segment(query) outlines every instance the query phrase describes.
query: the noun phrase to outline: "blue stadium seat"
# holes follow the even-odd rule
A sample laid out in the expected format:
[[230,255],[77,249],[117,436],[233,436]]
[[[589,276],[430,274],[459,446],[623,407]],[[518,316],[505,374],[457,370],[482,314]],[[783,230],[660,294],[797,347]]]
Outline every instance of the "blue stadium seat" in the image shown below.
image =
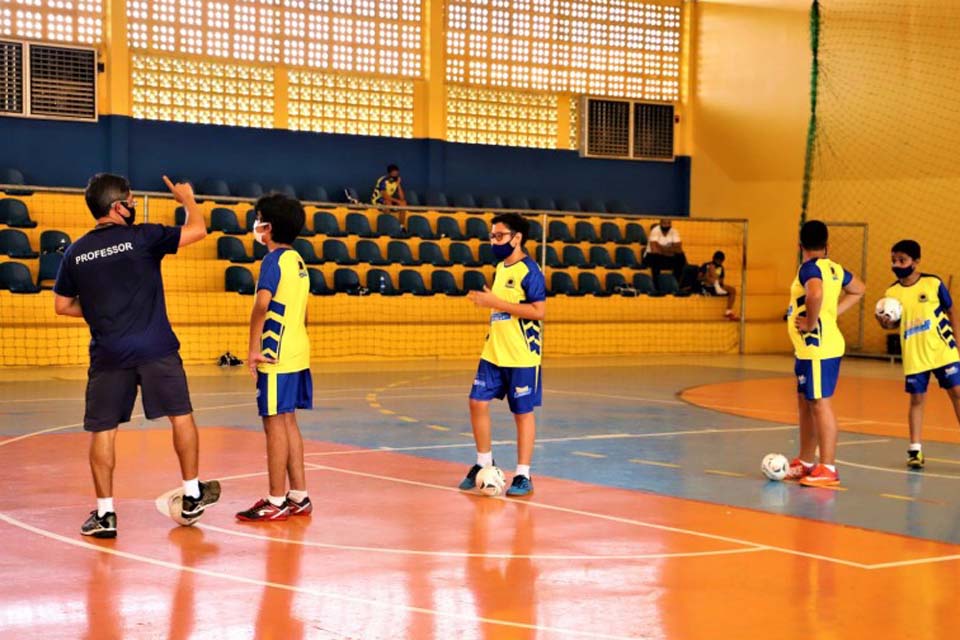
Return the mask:
[[408,206],[421,206],[422,200],[418,192],[414,190],[410,189],[405,189],[404,194],[406,197],[406,201]]
[[567,266],[582,268],[592,268],[594,265],[586,260],[580,247],[571,245],[563,247],[563,263]]
[[458,242],[451,243],[449,251],[450,259],[454,264],[458,264],[470,267],[474,267],[481,266],[481,263],[474,258],[472,251],[469,245]]
[[629,209],[622,201],[618,200],[613,200],[606,203],[606,211],[609,213],[613,213],[624,214],[629,213]]
[[309,241],[302,238],[296,238],[292,244],[293,247],[301,257],[305,264],[322,264],[323,261],[316,253],[314,245]]
[[607,268],[616,268],[616,267],[606,247],[600,246],[594,246],[590,248],[589,262],[597,266]]
[[628,244],[628,242],[624,239],[619,227],[616,223],[610,222],[603,222],[601,225],[601,242],[611,242],[619,244]]
[[546,197],[535,197],[530,199],[530,204],[532,209],[547,211],[553,211],[557,210],[557,204],[552,198]]
[[395,215],[387,213],[382,213],[377,218],[377,234],[384,235],[394,238],[405,238],[409,236],[403,229],[398,219]]
[[494,254],[490,243],[482,243],[479,248],[479,261],[485,265],[496,265],[498,262]]
[[466,225],[466,237],[469,239],[475,238],[485,241],[489,240],[490,231],[485,220],[480,217],[468,217]]
[[581,211],[581,206],[578,200],[574,198],[564,197],[566,198],[559,198],[556,203],[558,208],[563,211],[577,212]]
[[269,251],[266,245],[260,243],[254,242],[253,245],[253,256],[255,261],[262,260],[266,256]]
[[376,242],[369,240],[360,240],[356,246],[356,250],[357,260],[362,263],[373,265],[383,266],[389,264],[383,257],[382,253],[379,246]]
[[414,237],[418,237],[422,239],[434,239],[438,236],[431,230],[429,222],[426,217],[419,215],[410,215],[407,220],[407,230],[410,235]]
[[255,209],[251,208],[246,211],[245,216],[245,227],[248,232],[252,232],[254,225],[256,221],[256,213]]
[[627,286],[627,281],[623,274],[617,272],[607,273],[606,280],[606,290],[610,293],[615,293],[621,288]]
[[63,253],[71,243],[69,235],[62,231],[56,230],[46,230],[41,233],[40,238],[40,254],[51,253]]
[[13,198],[5,198],[0,201],[0,224],[4,224],[11,227],[24,228],[33,228],[37,227],[38,223],[30,218],[27,206],[20,200]]
[[37,286],[43,289],[52,289],[54,283],[56,279],[63,257],[62,253],[53,252],[49,253],[41,254],[39,262],[39,269],[37,282]]
[[243,235],[247,233],[246,229],[241,227],[238,222],[236,214],[232,209],[218,207],[211,210],[211,222],[210,231],[221,231],[228,234],[235,235]]
[[[359,262],[353,259],[349,256],[349,252],[346,245],[342,241],[334,239],[328,239],[323,242],[322,252],[324,261],[333,262],[339,265],[355,265]],[[338,292],[341,289],[337,288]]]
[[580,295],[570,275],[565,272],[558,271],[553,273],[551,277],[550,286],[548,293],[554,295],[559,295],[576,296]]
[[365,203],[367,199],[365,198],[361,198],[357,189],[351,186],[345,186],[340,192],[340,196],[336,201],[338,202],[360,204],[358,203]]
[[178,206],[175,210],[175,226],[181,226],[185,224],[185,220],[186,214],[184,206]]
[[288,184],[282,184],[272,187],[270,190],[271,193],[280,193],[294,199],[298,198],[296,190],[292,185]]
[[308,269],[310,293],[314,295],[325,296],[333,295],[336,293],[327,286],[323,273],[319,270],[315,268],[309,267]]
[[371,293],[375,293],[387,296],[395,296],[401,294],[394,286],[390,273],[382,269],[370,269],[367,274],[367,288]]
[[633,287],[640,293],[649,295],[657,293],[651,276],[645,273],[636,273],[633,278]]
[[565,221],[561,220],[553,220],[549,222],[548,229],[548,241],[553,242],[559,241],[566,242],[574,242],[574,239],[570,236],[570,231]]
[[523,196],[508,196],[505,200],[506,208],[522,210],[528,210],[532,208],[528,199]]
[[587,242],[596,243],[598,240],[593,224],[591,222],[582,220],[575,223],[575,239],[579,242]]
[[19,258],[30,259],[37,258],[39,254],[33,251],[30,244],[28,236],[22,231],[15,229],[0,229],[0,255],[7,255],[13,258]]
[[482,291],[486,283],[485,277],[481,271],[469,270],[464,272],[463,280],[464,284],[464,291]]
[[226,269],[225,276],[225,290],[228,292],[235,292],[244,295],[254,295],[256,286],[252,274],[247,268],[238,266],[231,266]]
[[314,214],[314,229],[315,233],[325,235],[331,237],[343,237],[347,234],[340,230],[337,218],[331,213],[327,211],[320,211]]
[[446,195],[442,192],[436,191],[428,191],[425,198],[426,206],[435,207],[449,207],[449,202]]
[[213,178],[202,181],[197,193],[206,196],[232,196],[227,182],[221,179]]
[[0,184],[21,185],[25,184],[25,179],[21,171],[13,168],[0,168]]
[[460,296],[465,295],[465,292],[460,290],[457,286],[453,274],[447,271],[441,270],[434,270],[431,276],[431,289],[434,293],[452,296]]
[[597,297],[609,297],[611,294],[603,289],[597,276],[592,273],[580,273],[578,277],[578,292],[585,295],[591,295]]
[[538,220],[528,219],[530,225],[529,238],[527,238],[539,243],[543,242],[543,228],[541,224]]
[[647,245],[647,236],[642,224],[632,222],[627,224],[626,227],[625,239],[631,243],[638,243],[643,245]]
[[406,266],[418,266],[422,263],[413,257],[410,247],[406,242],[400,241],[390,241],[387,247],[387,260],[391,263],[400,264]]
[[419,257],[421,262],[438,266],[452,266],[453,263],[444,258],[441,248],[435,243],[431,242],[424,242],[420,244],[419,253]]
[[496,195],[481,195],[478,199],[478,203],[480,207],[488,209],[503,209],[504,207],[502,199]]
[[631,247],[617,247],[615,251],[615,265],[622,268],[640,269],[640,263],[637,258],[637,255]]
[[8,290],[14,293],[37,293],[41,290],[33,283],[29,268],[24,264],[17,262],[5,262],[0,264],[0,290]]
[[[558,255],[555,248],[548,245],[546,255],[546,266],[553,268],[562,268],[564,265],[559,259]],[[539,245],[536,250],[535,258],[538,264],[542,264],[543,260],[543,245]]]
[[410,293],[417,296],[430,296],[434,293],[426,288],[421,274],[417,271],[407,269],[401,271],[399,275],[399,288],[402,293]]
[[453,206],[463,208],[476,208],[477,204],[474,196],[467,194],[461,194],[452,197]]
[[657,275],[655,283],[657,291],[662,294],[667,295],[676,295],[680,292],[678,282],[672,273],[661,273]]
[[330,199],[327,191],[323,186],[315,185],[306,188],[302,190],[301,194],[304,201],[325,203],[330,202]]
[[362,238],[373,238],[378,236],[372,230],[368,219],[365,214],[353,213],[348,213],[346,219],[345,226],[348,234],[360,236]]
[[258,198],[264,194],[263,186],[260,183],[252,181],[247,181],[235,184],[233,191],[238,197],[249,198]]
[[359,294],[360,282],[358,274],[352,269],[343,268],[335,270],[334,277],[334,288],[337,293],[346,293],[351,295],[355,295]]
[[217,258],[235,263],[250,263],[254,262],[253,257],[247,255],[245,247],[242,241],[237,238],[229,236],[222,236],[217,239]]
[[466,239],[460,230],[458,222],[455,218],[448,216],[439,216],[437,223],[437,231],[440,237],[445,237],[454,240],[462,240]]
[[595,198],[590,198],[580,201],[581,210],[585,212],[598,213],[606,213],[607,209],[604,202]]

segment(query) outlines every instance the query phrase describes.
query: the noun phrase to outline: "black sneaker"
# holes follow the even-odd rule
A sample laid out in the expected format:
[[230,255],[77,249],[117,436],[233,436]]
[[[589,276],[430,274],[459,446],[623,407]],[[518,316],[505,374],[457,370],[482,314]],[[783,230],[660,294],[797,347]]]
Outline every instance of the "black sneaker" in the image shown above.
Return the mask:
[[[459,489],[467,491],[476,488],[476,475],[483,467],[478,464],[474,464],[459,485]],[[492,466],[496,466],[495,462],[491,462]]]
[[117,515],[113,512],[109,512],[101,516],[97,515],[97,510],[93,510],[81,528],[81,534],[85,536],[91,536],[97,538],[116,538],[117,534]]
[[203,513],[206,507],[213,505],[220,499],[221,489],[219,481],[214,480],[207,482],[199,482],[200,490],[200,497],[193,498],[183,494],[182,502],[181,517],[185,520],[189,520],[199,518]]
[[307,516],[311,514],[313,509],[313,506],[309,496],[304,498],[303,502],[298,502],[294,500],[287,494],[286,501],[286,505],[289,510],[289,516]]
[[908,450],[907,467],[911,469],[923,469],[925,461],[922,451]]

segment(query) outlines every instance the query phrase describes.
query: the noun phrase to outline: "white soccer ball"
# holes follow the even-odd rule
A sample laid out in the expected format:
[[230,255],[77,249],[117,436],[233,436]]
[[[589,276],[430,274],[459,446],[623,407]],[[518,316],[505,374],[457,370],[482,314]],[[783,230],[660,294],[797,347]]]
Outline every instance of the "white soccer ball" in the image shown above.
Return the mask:
[[501,494],[505,488],[506,482],[503,472],[498,468],[494,466],[490,466],[482,469],[477,473],[475,481],[476,487],[479,491],[485,495],[493,497]]
[[886,297],[878,301],[875,308],[875,313],[878,318],[884,319],[890,322],[897,322],[901,319],[902,311],[902,306],[898,299]]
[[761,469],[763,473],[768,479],[776,481],[782,481],[786,476],[789,470],[789,461],[785,455],[774,453],[770,453],[763,457],[761,465]]

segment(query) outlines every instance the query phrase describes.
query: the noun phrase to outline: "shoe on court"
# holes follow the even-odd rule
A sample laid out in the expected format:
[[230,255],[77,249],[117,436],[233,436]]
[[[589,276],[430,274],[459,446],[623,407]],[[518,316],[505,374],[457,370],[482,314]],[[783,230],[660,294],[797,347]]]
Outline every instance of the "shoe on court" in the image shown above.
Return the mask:
[[88,518],[81,527],[81,534],[85,536],[90,536],[103,539],[116,538],[117,534],[117,515],[113,512],[109,512],[99,517],[97,510],[92,510]]
[[515,496],[513,497],[525,496],[533,493],[533,485],[531,479],[522,475],[514,475],[511,485],[506,492],[506,496]]
[[[483,467],[478,464],[474,464],[468,472],[464,479],[460,483],[458,487],[461,490],[468,491],[476,488],[476,476]],[[492,466],[496,466],[495,461],[492,462]]]
[[280,507],[274,505],[266,499],[261,499],[247,510],[236,513],[236,519],[247,522],[280,521],[286,521],[290,514],[289,499]]
[[286,508],[287,506],[289,516],[307,516],[311,514],[313,509],[313,506],[309,496],[305,497],[303,501],[298,503],[292,499],[288,495],[286,499]]
[[925,461],[922,451],[908,450],[907,467],[911,469],[921,469],[924,467]]
[[793,459],[790,463],[788,472],[784,479],[790,481],[798,481],[810,474],[814,467],[812,466],[808,467],[803,464],[798,457]]
[[206,508],[214,504],[219,500],[221,492],[220,482],[213,480],[209,482],[199,482],[200,494],[199,498],[193,498],[183,494],[182,502],[181,517],[185,520],[195,519],[200,517]]
[[824,464],[817,464],[809,474],[800,480],[800,485],[808,487],[834,487],[840,485],[838,471],[830,471]]

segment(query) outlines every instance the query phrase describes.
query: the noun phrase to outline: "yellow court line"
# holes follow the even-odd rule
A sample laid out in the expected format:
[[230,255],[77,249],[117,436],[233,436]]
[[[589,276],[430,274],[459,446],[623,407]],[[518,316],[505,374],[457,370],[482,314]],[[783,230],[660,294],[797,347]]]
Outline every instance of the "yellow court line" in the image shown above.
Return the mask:
[[629,462],[637,464],[656,466],[668,468],[680,468],[679,464],[664,462],[648,460],[640,459],[630,459]]
[[442,432],[450,431],[450,428],[448,427],[443,426],[439,425],[427,425],[426,424],[427,428],[437,431],[444,431]]
[[380,409],[380,413],[386,415],[395,415],[396,412],[393,411],[388,409]]
[[960,465],[960,461],[956,460],[942,458],[930,457],[926,457],[925,459],[930,461],[956,465]]
[[722,470],[707,469],[703,471],[708,474],[724,476],[729,477],[747,477],[747,474],[742,474],[744,473],[726,471]]
[[880,496],[883,497],[897,500],[906,501],[915,501],[916,499],[912,497],[895,494],[881,493]]
[[404,422],[411,423],[415,423],[420,421],[416,419],[408,416],[398,416],[398,419]]
[[607,456],[603,454],[588,452],[578,451],[574,451],[570,453],[573,455],[584,457],[597,459],[606,458]]
[[375,402],[368,403],[371,408],[379,409],[383,406],[379,403]]
[[464,437],[473,438],[474,436],[475,435],[471,432],[461,432],[460,435]]

